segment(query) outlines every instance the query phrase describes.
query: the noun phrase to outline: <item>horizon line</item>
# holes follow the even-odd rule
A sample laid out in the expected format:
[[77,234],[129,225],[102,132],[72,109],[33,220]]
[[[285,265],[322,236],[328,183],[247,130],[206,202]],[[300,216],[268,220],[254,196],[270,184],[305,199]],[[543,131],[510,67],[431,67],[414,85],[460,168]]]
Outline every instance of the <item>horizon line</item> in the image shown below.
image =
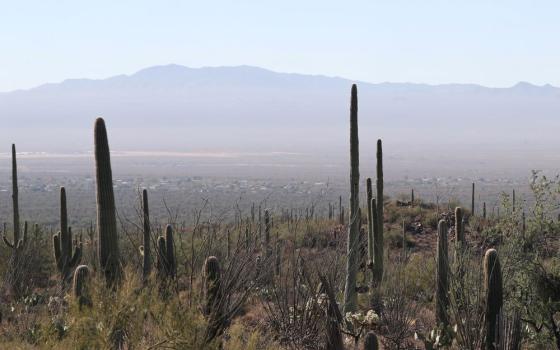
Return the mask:
[[511,89],[520,86],[526,85],[538,88],[552,88],[556,89],[560,88],[549,83],[539,85],[529,82],[521,80],[514,84],[509,86],[489,86],[476,83],[455,82],[451,83],[433,83],[402,81],[392,81],[372,82],[348,78],[334,75],[334,76],[319,74],[295,72],[284,72],[258,66],[246,65],[229,65],[192,67],[175,63],[169,63],[150,66],[145,67],[129,74],[117,74],[108,76],[101,78],[89,78],[85,77],[79,78],[67,78],[54,82],[47,82],[26,88],[21,88],[12,90],[0,91],[0,94],[6,94],[29,91],[43,87],[53,85],[58,85],[72,81],[103,81],[112,79],[118,77],[130,77],[147,70],[156,68],[177,67],[184,69],[198,70],[209,69],[248,68],[261,70],[276,74],[293,75],[315,77],[319,77],[331,79],[340,79],[358,84],[379,85],[393,84],[400,85],[410,85],[432,87],[459,86],[468,86],[479,87],[489,89]]

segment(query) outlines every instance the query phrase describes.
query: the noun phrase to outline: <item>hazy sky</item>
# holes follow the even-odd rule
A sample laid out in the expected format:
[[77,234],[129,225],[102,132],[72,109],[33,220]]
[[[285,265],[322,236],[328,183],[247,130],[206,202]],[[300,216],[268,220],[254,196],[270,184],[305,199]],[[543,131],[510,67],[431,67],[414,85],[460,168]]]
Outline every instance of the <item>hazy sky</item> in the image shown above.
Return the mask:
[[469,82],[492,86],[509,86],[519,81],[527,81],[538,84],[560,85],[560,1],[471,0],[467,1],[399,0],[328,1],[324,0],[239,1],[126,1],[0,0],[0,91],[31,87],[46,82],[54,82],[69,78],[101,78],[122,73],[129,74],[147,66],[174,63],[195,67],[227,65],[254,65],[279,71],[333,75],[374,82],[384,81],[437,83],[456,82]]

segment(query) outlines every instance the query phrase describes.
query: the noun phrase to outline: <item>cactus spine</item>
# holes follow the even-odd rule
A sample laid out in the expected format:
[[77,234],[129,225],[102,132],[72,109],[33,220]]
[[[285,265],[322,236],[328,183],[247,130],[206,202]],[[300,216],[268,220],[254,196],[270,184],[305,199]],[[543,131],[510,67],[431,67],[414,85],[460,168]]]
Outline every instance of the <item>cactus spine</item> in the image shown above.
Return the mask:
[[110,153],[106,128],[103,118],[96,118],[94,134],[95,150],[97,204],[97,219],[99,264],[104,274],[107,284],[110,286],[119,279],[121,272],[121,268],[119,260],[118,234],[117,232],[116,213],[110,159]]
[[356,281],[358,259],[359,231],[359,220],[358,216],[359,202],[359,152],[358,129],[358,111],[357,88],[353,83],[351,91],[350,124],[350,203],[349,224],[347,242],[347,254],[346,273],[344,295],[344,313],[355,311],[357,306]]
[[377,212],[377,232],[374,231],[374,253],[373,280],[375,285],[378,285],[381,281],[383,277],[384,266],[383,261],[384,252],[383,221],[384,214],[383,185],[383,163],[382,142],[379,138],[377,142],[377,178],[376,182],[377,188],[377,197],[376,206],[371,208],[376,208]]
[[74,272],[73,285],[72,287],[74,295],[78,303],[80,309],[84,306],[91,306],[91,300],[89,296],[88,285],[89,276],[90,274],[88,266],[84,265],[79,265]]
[[448,262],[447,225],[444,220],[440,220],[438,224],[437,254],[436,289],[436,322],[438,326],[443,325],[448,325],[448,318],[447,311],[449,304],[449,279]]
[[372,185],[371,178],[366,178],[366,195],[367,205],[368,227],[368,267],[371,268],[373,267],[374,255],[374,249],[373,245],[374,235],[374,226],[373,215],[373,211],[377,211],[377,209],[373,207],[372,203],[373,197]]
[[143,224],[143,243],[142,250],[143,262],[143,280],[146,281],[151,271],[152,263],[150,244],[150,228],[149,211],[148,194],[145,188],[142,193]]
[[67,280],[69,278],[72,269],[79,265],[82,253],[82,245],[81,240],[78,245],[77,241],[75,247],[73,250],[72,232],[70,227],[68,227],[66,196],[65,187],[60,187],[60,231],[53,236],[53,246],[56,265],[63,281]]
[[376,334],[371,331],[369,331],[366,335],[364,343],[363,350],[378,350],[379,348],[379,344]]
[[502,277],[500,264],[498,255],[496,249],[490,249],[486,251],[483,262],[484,274],[484,286],[485,308],[485,315],[484,317],[486,333],[485,345],[487,350],[493,350],[498,339],[498,334],[496,334],[496,326],[500,311],[503,305]]

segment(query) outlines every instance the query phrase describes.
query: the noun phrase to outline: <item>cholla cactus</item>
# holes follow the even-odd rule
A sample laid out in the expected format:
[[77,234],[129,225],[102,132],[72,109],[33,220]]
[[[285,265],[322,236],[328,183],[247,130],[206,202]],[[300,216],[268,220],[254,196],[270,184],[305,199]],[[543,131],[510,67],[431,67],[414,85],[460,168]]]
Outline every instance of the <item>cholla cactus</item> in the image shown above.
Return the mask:
[[79,265],[76,269],[74,273],[73,286],[73,292],[76,299],[78,303],[80,309],[84,306],[91,306],[91,300],[89,295],[88,286],[89,274],[90,274],[88,266],[84,265]]
[[485,315],[484,319],[486,332],[486,337],[485,341],[486,349],[495,349],[495,344],[497,341],[496,327],[498,318],[503,305],[502,277],[501,272],[501,268],[498,255],[496,249],[490,249],[486,251],[483,262],[484,274],[484,286],[485,308]]

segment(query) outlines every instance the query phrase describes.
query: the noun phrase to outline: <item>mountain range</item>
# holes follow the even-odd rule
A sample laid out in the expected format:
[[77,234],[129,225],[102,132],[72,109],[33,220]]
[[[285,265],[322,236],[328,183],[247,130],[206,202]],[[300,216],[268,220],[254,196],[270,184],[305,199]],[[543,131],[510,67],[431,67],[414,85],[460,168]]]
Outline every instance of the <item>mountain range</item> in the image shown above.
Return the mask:
[[175,150],[180,151],[226,149],[293,151],[346,149],[350,87],[353,82],[358,85],[360,136],[368,147],[379,137],[401,146],[415,149],[420,146],[479,145],[560,145],[556,134],[560,123],[560,88],[549,85],[537,86],[523,81],[509,88],[492,88],[471,84],[453,84],[435,85],[404,83],[370,83],[327,76],[280,73],[249,66],[192,68],[172,64],[147,68],[130,75],[120,75],[104,79],[71,79],[58,83],[45,84],[31,89],[0,93],[0,117],[3,126],[0,137],[8,142],[16,142],[31,150],[84,151],[92,148],[91,131],[95,117],[102,116],[106,119],[114,149],[131,150]]

